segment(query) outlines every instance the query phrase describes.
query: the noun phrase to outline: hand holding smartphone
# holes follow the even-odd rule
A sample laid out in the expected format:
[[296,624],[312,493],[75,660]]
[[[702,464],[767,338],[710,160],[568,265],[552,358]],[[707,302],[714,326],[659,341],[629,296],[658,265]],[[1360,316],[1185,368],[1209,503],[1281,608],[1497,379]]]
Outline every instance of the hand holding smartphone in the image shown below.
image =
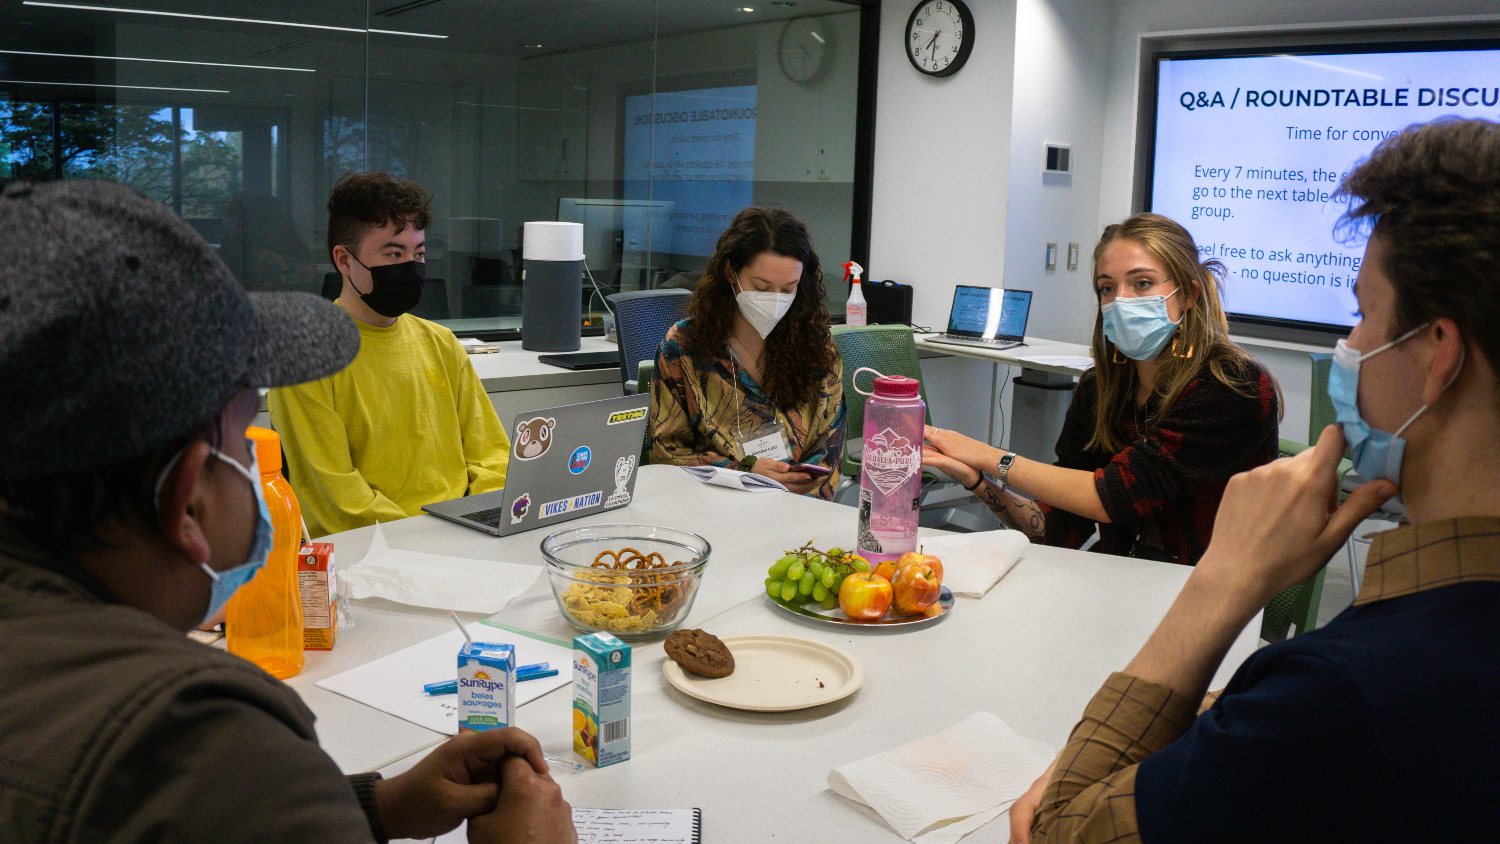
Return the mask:
[[832,474],[832,470],[825,466],[819,464],[799,463],[789,464],[788,472],[803,472],[811,475],[815,477],[825,477]]

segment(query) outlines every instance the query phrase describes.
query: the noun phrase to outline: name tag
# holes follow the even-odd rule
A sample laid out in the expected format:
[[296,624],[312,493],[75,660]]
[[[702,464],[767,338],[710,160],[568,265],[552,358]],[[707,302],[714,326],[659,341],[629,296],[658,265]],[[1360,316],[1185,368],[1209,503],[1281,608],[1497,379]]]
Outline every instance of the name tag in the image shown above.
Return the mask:
[[775,430],[747,439],[741,440],[741,447],[744,454],[776,461],[785,461],[791,458],[790,445],[785,435],[778,426]]

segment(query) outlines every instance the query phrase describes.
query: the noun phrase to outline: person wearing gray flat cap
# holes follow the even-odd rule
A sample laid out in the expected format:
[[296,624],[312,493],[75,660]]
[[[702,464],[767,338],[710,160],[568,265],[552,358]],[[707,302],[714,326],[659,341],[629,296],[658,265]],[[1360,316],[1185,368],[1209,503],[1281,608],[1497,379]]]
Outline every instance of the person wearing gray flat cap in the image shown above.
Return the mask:
[[244,292],[210,246],[170,210],[115,183],[70,181],[42,184],[0,183],[0,496],[0,828],[6,841],[364,841],[437,835],[470,818],[470,840],[573,840],[570,814],[533,738],[514,729],[463,735],[442,745],[407,773],[383,781],[377,773],[345,777],[317,744],[311,713],[294,692],[250,663],[183,635],[221,605],[263,563],[268,544],[261,491],[244,431],[256,413],[258,388],[323,378],[345,366],[358,351],[359,335],[347,315],[311,294]]

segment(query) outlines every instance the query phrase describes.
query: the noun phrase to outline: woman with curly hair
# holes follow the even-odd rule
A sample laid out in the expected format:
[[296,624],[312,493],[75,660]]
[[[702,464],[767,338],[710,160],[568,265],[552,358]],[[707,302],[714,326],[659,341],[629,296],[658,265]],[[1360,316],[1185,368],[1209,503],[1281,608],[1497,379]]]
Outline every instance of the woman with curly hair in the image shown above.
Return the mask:
[[[785,211],[752,207],[739,212],[721,238],[689,305],[689,316],[670,329],[658,351],[651,409],[649,460],[654,463],[735,467],[776,480],[793,492],[831,499],[838,477],[845,421],[841,362],[829,330],[820,265],[804,224]],[[827,473],[796,468],[798,464],[823,467]]]
[[1045,543],[1078,548],[1098,531],[1099,539],[1089,550],[1193,565],[1203,555],[1211,535],[1218,506],[1231,476],[1277,458],[1280,392],[1270,372],[1229,340],[1221,290],[1224,267],[1216,261],[1201,262],[1190,232],[1169,218],[1147,212],[1106,228],[1094,252],[1094,286],[1098,302],[1092,344],[1094,368],[1080,379],[1055,449],[1058,461],[1050,466],[952,432],[928,427],[924,464],[941,470],[975,493],[1002,521]]

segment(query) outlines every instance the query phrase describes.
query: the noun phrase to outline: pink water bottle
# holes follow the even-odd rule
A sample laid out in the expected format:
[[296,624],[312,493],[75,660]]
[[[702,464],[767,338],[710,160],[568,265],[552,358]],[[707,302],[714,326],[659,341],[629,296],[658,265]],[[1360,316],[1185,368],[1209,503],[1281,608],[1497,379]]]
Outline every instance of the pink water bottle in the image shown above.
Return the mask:
[[876,374],[874,391],[866,401],[863,430],[864,441],[859,509],[858,552],[873,565],[916,549],[921,483],[921,459],[926,405],[919,395],[919,381],[903,376],[885,376]]

